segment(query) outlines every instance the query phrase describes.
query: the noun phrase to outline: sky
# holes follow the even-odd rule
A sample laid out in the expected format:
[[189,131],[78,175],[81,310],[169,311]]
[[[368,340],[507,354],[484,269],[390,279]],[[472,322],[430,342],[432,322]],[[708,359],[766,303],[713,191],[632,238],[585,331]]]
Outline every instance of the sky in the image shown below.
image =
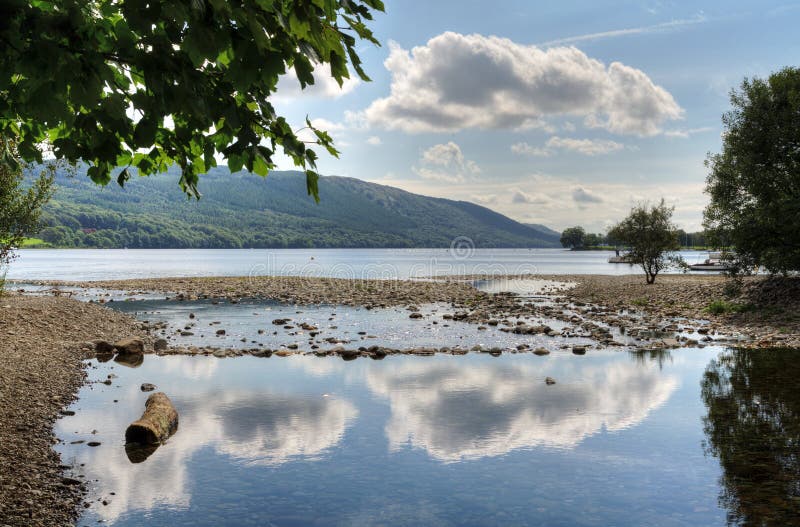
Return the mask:
[[[359,53],[372,82],[348,81],[340,88],[321,66],[314,86],[301,91],[292,74],[280,81],[275,107],[300,129],[306,117],[331,133],[342,155],[337,159],[322,153],[318,168],[322,174],[353,177],[426,195],[475,202],[523,222],[541,223],[558,230],[577,224],[600,233],[625,216],[633,205],[662,198],[675,207],[675,223],[687,230],[701,230],[707,154],[721,150],[722,114],[730,109],[729,94],[746,77],[764,77],[786,66],[800,66],[800,1],[574,1],[544,2],[525,0],[389,0],[370,26],[382,45],[359,44]],[[294,168],[287,159],[280,159],[280,169]]]

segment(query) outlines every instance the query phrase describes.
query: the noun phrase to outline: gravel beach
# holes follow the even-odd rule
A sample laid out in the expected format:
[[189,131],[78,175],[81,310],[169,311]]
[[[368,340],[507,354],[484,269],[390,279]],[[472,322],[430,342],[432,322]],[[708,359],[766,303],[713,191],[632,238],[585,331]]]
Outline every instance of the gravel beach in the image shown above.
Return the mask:
[[93,339],[115,340],[141,333],[140,324],[130,317],[99,306],[59,297],[26,297],[15,295],[0,296],[0,526],[65,526],[74,524],[81,498],[81,480],[65,477],[59,456],[51,449],[55,441],[52,427],[59,414],[73,399],[85,376],[81,361],[94,353],[84,343]]

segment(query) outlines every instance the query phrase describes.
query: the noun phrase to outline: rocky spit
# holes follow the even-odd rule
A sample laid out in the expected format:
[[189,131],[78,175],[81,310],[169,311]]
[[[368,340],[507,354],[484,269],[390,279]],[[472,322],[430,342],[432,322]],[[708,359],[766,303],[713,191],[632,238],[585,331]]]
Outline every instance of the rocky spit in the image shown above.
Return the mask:
[[126,291],[131,294],[160,292],[171,299],[188,301],[209,298],[229,301],[244,298],[263,298],[291,304],[333,304],[353,306],[386,307],[416,303],[448,302],[461,303],[476,302],[487,295],[476,290],[467,283],[461,283],[426,280],[406,280],[350,279],[307,277],[199,277],[195,278],[161,278],[82,282],[47,281],[33,283],[54,287],[76,287]]
[[53,423],[73,399],[85,376],[81,361],[95,353],[92,339],[115,340],[142,333],[140,324],[130,317],[98,306],[63,298],[5,295],[0,298],[0,526],[65,526],[74,524],[81,499],[83,484],[80,479],[67,477],[58,455],[51,449],[54,442]]
[[[743,347],[800,347],[800,277],[745,277],[738,286],[725,276],[717,275],[669,275],[658,276],[655,284],[647,285],[639,275],[617,276],[586,275],[547,277],[553,279],[568,280],[578,285],[564,292],[570,302],[603,307],[608,312],[639,312],[649,321],[655,324],[668,320],[708,320],[707,327],[719,333],[743,336],[746,340],[738,344]],[[735,309],[720,313],[711,312],[708,308],[711,303],[723,301]]]

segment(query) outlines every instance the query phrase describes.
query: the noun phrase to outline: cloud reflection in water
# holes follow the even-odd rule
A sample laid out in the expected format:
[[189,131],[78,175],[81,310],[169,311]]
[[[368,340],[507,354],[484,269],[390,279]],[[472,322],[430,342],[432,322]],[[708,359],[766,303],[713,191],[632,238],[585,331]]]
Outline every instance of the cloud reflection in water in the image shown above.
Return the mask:
[[586,438],[603,430],[620,431],[641,422],[650,411],[666,402],[677,387],[678,380],[651,367],[627,362],[578,367],[569,373],[569,380],[548,387],[542,380],[548,373],[539,366],[515,363],[479,364],[453,361],[449,363],[408,362],[397,368],[371,368],[366,379],[371,391],[388,399],[391,407],[391,416],[385,430],[391,449],[396,450],[407,444],[423,449],[434,458],[447,462],[501,455],[520,448],[537,447],[573,448]]

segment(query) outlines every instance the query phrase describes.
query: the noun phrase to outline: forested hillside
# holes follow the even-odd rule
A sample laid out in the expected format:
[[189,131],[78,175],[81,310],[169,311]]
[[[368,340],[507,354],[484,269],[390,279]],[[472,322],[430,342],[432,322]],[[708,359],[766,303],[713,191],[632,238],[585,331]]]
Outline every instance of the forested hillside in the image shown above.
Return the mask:
[[470,203],[415,195],[398,189],[344,177],[325,177],[320,180],[321,200],[319,204],[305,194],[305,176],[298,172],[274,172],[266,179],[243,172],[231,175],[226,169],[217,168],[201,178],[200,190],[204,194],[200,201],[188,200],[178,187],[176,174],[132,179],[123,189],[114,184],[104,188],[95,186],[80,170],[73,177],[59,171],[56,178],[57,191],[44,213],[44,227],[39,237],[50,244],[61,247],[196,248],[366,247],[448,247],[456,236],[468,236],[479,247],[550,247],[558,245],[558,235],[546,229],[524,225],[486,208]]

